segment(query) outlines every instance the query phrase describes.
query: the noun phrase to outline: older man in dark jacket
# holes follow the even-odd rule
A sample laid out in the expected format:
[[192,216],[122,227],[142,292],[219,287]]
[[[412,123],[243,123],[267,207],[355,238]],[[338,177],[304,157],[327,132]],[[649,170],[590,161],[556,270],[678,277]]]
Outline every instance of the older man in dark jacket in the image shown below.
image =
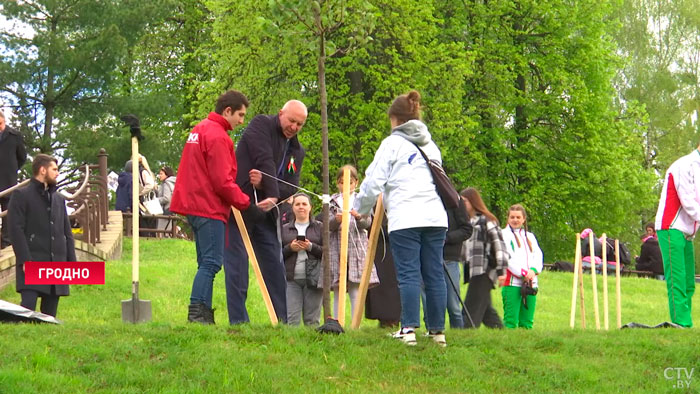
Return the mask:
[[[0,192],[10,187],[14,186],[17,182],[17,172],[24,164],[26,160],[26,151],[21,133],[13,128],[6,126],[6,120],[4,115],[0,110]],[[10,240],[7,219],[3,217],[0,238],[0,248],[4,248],[10,245]],[[9,204],[9,196],[0,197],[0,211],[7,211]]]
[[25,285],[24,263],[28,261],[76,261],[73,237],[64,199],[56,190],[56,180],[58,173],[56,158],[43,154],[38,154],[32,163],[33,177],[28,186],[16,191],[12,195],[9,208],[10,235],[16,259],[16,289],[21,295],[21,306],[32,310],[36,308],[37,298],[42,297],[41,312],[49,315],[56,316],[59,297],[69,295],[69,285]]
[[[305,153],[296,136],[306,122],[307,108],[303,103],[297,100],[291,100],[286,103],[276,116],[258,115],[249,124],[243,134],[236,149],[236,155],[239,167],[236,182],[241,188],[259,208],[267,213],[264,217],[254,220],[248,215],[243,215],[263,277],[278,319],[287,322],[285,270],[282,259],[282,250],[278,234],[279,223],[276,214],[276,204],[289,198],[296,190]],[[228,223],[228,240],[224,258],[225,276],[229,322],[233,324],[248,322],[249,318],[245,304],[247,296],[248,282],[248,258],[240,233],[233,217],[230,215]]]

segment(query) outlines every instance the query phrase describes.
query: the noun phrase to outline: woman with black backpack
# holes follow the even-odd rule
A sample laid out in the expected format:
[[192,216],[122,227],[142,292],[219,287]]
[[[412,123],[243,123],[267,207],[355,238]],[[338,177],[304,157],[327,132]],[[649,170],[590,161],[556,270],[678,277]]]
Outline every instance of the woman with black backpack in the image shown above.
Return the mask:
[[465,328],[478,328],[482,323],[488,328],[502,328],[503,324],[499,315],[492,305],[491,290],[502,283],[505,278],[505,269],[508,263],[508,255],[505,251],[505,246],[498,220],[486,207],[479,193],[475,188],[470,187],[465,189],[460,193],[468,211],[473,229],[471,237],[464,243],[463,252],[463,258],[465,262],[465,282],[469,283],[465,301],[466,313]]

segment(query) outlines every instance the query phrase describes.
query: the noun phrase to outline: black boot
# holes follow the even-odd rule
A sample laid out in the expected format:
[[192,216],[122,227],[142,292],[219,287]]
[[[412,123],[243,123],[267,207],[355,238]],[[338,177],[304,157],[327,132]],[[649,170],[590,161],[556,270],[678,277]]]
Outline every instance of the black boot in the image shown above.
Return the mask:
[[204,324],[208,324],[207,315],[207,310],[209,309],[206,305],[202,304],[190,304],[189,307],[188,318],[188,322],[195,322]]
[[215,309],[204,306],[205,312],[204,311],[205,317],[205,324],[210,324],[214,325],[215,324],[214,317],[214,311]]

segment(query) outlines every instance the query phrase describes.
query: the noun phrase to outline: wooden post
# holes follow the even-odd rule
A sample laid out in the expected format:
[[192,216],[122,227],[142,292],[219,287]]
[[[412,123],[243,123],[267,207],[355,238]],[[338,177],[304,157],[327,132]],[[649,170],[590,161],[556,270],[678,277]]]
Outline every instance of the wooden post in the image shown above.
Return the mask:
[[363,315],[367,292],[376,253],[378,240],[384,215],[382,195],[380,195],[377,201],[371,229],[370,236],[361,279],[358,292],[358,298],[356,302],[356,308],[352,315],[351,328],[355,329],[359,328]]
[[582,324],[582,328],[585,329],[586,327],[586,318],[584,300],[585,302],[584,291],[584,284],[582,262],[582,256],[579,256],[579,264],[578,268],[579,274],[579,282],[580,304],[581,316]]
[[609,330],[609,318],[608,295],[608,286],[607,263],[607,238],[605,233],[603,233],[601,242],[602,244],[602,252],[603,286],[603,308],[604,326],[605,330]]
[[619,240],[615,240],[615,245],[616,270],[616,311],[617,329],[621,328],[621,297],[620,274],[620,268],[619,245]]
[[267,288],[258,263],[246,226],[239,210],[233,207],[231,207],[233,213],[240,233],[250,261],[254,271],[258,285],[262,294],[265,305],[272,325],[275,326],[278,324],[278,319]]
[[592,232],[588,234],[589,240],[589,249],[591,265],[592,288],[593,294],[594,310],[594,314],[597,331],[600,329],[600,321],[598,300],[597,279],[595,259],[594,246],[594,235]]
[[350,205],[349,207],[350,191],[350,170],[346,167],[343,172],[343,204],[342,211],[341,234],[340,245],[339,268],[339,278],[338,301],[337,309],[338,311],[338,322],[343,328],[345,325],[345,303],[347,287],[347,266],[348,254]]
[[574,272],[572,290],[571,308],[570,317],[570,327],[573,329],[575,326],[575,314],[577,291],[577,284],[579,277],[579,270],[581,263],[581,244],[580,233],[576,233],[576,240],[574,262]]

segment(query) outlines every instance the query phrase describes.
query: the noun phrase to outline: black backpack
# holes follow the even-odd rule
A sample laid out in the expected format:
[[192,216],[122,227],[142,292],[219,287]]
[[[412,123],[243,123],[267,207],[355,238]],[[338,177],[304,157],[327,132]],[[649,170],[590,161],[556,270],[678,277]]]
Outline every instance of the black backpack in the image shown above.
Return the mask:
[[438,193],[446,209],[454,209],[458,207],[460,203],[460,196],[442,167],[440,163],[434,160],[430,160],[424,152],[415,142],[414,144],[421,154],[428,166],[432,175]]
[[[620,263],[624,265],[629,265],[631,262],[631,254],[627,246],[622,242],[620,242],[619,245]],[[608,261],[615,261],[615,243],[616,239],[612,238],[607,238],[606,241],[607,257],[606,255]]]

